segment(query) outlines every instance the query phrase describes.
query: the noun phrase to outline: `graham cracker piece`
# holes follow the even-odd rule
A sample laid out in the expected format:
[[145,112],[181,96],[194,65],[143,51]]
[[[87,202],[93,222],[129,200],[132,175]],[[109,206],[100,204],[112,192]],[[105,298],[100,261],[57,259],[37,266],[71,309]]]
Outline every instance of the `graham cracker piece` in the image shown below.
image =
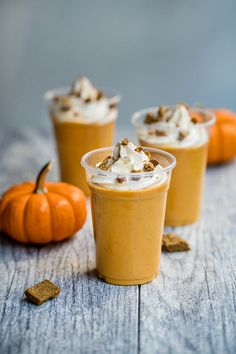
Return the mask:
[[25,290],[25,293],[27,300],[37,305],[39,305],[53,298],[58,296],[60,292],[60,288],[47,279],[46,279],[41,282]]
[[180,252],[185,251],[185,252],[190,250],[190,247],[187,241],[183,239],[177,235],[173,233],[163,234],[162,245],[162,251],[167,252]]

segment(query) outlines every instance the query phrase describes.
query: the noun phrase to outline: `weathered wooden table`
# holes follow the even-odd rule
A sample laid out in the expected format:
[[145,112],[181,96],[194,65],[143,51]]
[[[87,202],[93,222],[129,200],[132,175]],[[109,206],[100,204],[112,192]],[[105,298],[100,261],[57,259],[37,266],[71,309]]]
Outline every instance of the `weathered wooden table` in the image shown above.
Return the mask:
[[[1,234],[0,242],[0,353],[27,354],[61,353],[65,354],[84,353],[170,353],[178,354],[189,353],[236,353],[236,168],[236,163],[207,170],[204,204],[201,221],[195,225],[176,230],[189,241],[193,250],[187,253],[171,254],[162,254],[161,275],[149,285],[126,287],[109,285],[97,279],[94,273],[94,245],[90,216],[82,231],[68,241],[42,247],[20,245]],[[41,131],[4,131],[0,130],[0,186],[1,192],[12,184],[25,179],[34,178],[39,166],[55,154],[49,132]],[[23,295],[24,289],[48,277],[62,288],[61,296],[38,307],[25,301]],[[56,170],[52,177],[56,178]]]

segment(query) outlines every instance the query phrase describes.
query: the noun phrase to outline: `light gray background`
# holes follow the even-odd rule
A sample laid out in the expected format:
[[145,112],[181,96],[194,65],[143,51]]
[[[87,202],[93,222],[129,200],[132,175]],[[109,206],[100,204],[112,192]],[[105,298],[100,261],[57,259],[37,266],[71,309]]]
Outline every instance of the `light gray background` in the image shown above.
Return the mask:
[[125,1],[103,0],[86,1],[70,0],[0,0],[0,114],[1,130],[7,126],[21,125],[50,127],[42,98],[44,91],[50,88],[69,84],[78,75],[84,74],[89,76],[97,85],[116,88],[124,95],[120,111],[119,125],[129,124],[130,116],[134,110],[159,103],[175,103],[181,100],[190,103],[199,102],[207,106],[225,106],[236,110],[236,0],[221,0],[161,0],[129,0]]

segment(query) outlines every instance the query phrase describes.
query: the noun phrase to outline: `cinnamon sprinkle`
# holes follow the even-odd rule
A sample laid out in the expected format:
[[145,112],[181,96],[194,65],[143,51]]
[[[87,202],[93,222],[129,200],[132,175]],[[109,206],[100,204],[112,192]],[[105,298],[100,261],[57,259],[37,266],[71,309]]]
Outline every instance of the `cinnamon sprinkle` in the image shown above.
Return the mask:
[[126,180],[126,178],[124,177],[117,177],[115,180],[116,182],[121,184],[125,182]]
[[154,169],[154,165],[150,162],[146,162],[148,163],[145,163],[143,168],[144,172],[147,172],[155,170]]

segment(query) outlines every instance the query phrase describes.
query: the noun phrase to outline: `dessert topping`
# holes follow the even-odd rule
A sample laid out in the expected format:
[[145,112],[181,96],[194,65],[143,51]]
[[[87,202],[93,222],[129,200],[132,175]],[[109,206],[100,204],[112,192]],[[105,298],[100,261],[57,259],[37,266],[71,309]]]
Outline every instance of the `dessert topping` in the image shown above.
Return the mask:
[[155,132],[154,132],[156,136],[166,136],[169,134],[165,131],[159,130],[155,130]]
[[147,162],[146,164],[145,162],[143,169],[145,172],[152,171],[155,169],[154,164],[153,166],[152,162]]
[[97,164],[97,168],[104,170],[108,170],[115,173],[130,173],[145,172],[154,171],[157,166],[159,165],[158,161],[151,159],[151,153],[148,151],[144,151],[142,147],[136,146],[126,138],[121,141],[121,142],[117,143],[113,151],[113,156],[109,156],[104,159],[101,163]]
[[111,105],[115,104],[116,107],[118,103],[118,99],[116,96],[110,97],[106,97],[102,91],[98,89],[90,82],[88,78],[84,77],[79,77],[81,78],[76,79],[72,85],[70,90],[66,93],[57,95],[54,96],[51,103],[50,109],[56,119],[67,120],[72,120],[76,119],[81,121],[90,122],[104,120],[113,120],[117,117],[117,112],[115,109],[111,109]]
[[92,84],[87,77],[81,77],[77,79],[76,79],[72,85],[71,91],[71,95],[75,95],[83,100],[84,102],[89,103],[97,100],[98,92],[98,91]]
[[152,163],[155,168],[158,164],[159,166],[159,162],[156,160],[152,159],[151,158],[150,163]]
[[100,163],[98,167],[102,170],[108,170],[114,162],[115,162],[114,157],[109,156],[107,157]]
[[70,110],[72,108],[69,106],[64,106],[66,105],[60,107],[60,108],[62,112],[66,112]]
[[114,180],[118,183],[124,183],[126,180],[126,178],[124,177],[118,177]]
[[155,114],[155,112],[148,112],[145,117],[144,119],[144,123],[147,124],[151,124],[161,122],[170,122],[180,126],[184,123],[191,122],[191,119],[189,113],[189,108],[187,105],[183,104],[178,104],[177,106],[171,107],[160,106]]
[[[124,190],[133,190],[145,188],[150,186],[153,184],[166,180],[167,175],[160,163],[154,159],[152,157],[150,152],[140,146],[136,146],[126,138],[116,144],[112,154],[106,157],[103,161],[96,164],[96,166],[99,170],[103,170],[105,172],[99,171],[92,178],[92,183],[100,184],[106,188]],[[110,172],[112,173],[105,173]]]
[[56,95],[55,97],[54,95],[53,101],[59,105],[59,107],[63,107],[66,106],[71,107],[72,103],[72,101],[71,97],[67,96],[62,96]]
[[125,138],[121,141],[121,145],[125,145],[124,146],[128,145],[129,141],[127,138]]
[[97,93],[97,100],[100,100],[103,96],[104,98],[104,95],[102,91],[100,90],[98,90]]
[[[204,141],[207,137],[205,131],[202,130],[200,124],[196,130],[196,126],[199,121],[190,110],[188,106],[184,104],[178,104],[175,106],[167,107],[163,106],[153,111],[147,113],[144,119],[144,123],[147,127],[141,131],[141,128],[139,133],[142,140],[155,144],[167,146],[187,146],[193,144],[200,139]],[[150,123],[151,126],[147,128]]]
[[156,116],[154,113],[148,112],[146,115],[144,122],[146,124],[152,124],[158,122],[158,113]]
[[110,102],[109,107],[110,109],[114,109],[117,108],[117,103],[113,103],[115,102],[111,103]]
[[193,124],[197,124],[198,123],[198,119],[196,117],[192,117],[191,120],[191,121]]
[[180,131],[178,135],[178,140],[181,141],[187,137],[189,133],[190,132],[184,131]]
[[121,143],[117,143],[113,151],[113,157],[114,161],[117,161],[119,159],[120,155],[120,153]]

